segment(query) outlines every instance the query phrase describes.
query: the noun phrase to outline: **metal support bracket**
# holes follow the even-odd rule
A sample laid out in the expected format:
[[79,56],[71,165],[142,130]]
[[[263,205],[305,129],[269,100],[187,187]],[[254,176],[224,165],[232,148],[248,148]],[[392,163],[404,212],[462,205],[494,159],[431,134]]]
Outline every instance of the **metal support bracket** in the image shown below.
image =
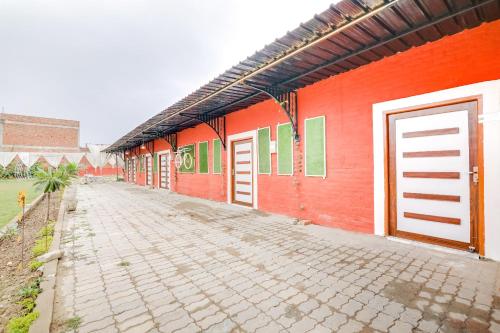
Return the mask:
[[149,155],[154,156],[154,140],[147,142],[144,144],[146,148],[146,150],[151,154]]
[[213,129],[218,136],[225,150],[226,147],[226,120],[224,116],[220,117],[211,116],[203,114],[199,115],[186,113],[180,113],[180,115],[189,118],[198,120],[206,124]]
[[281,108],[284,112],[292,125],[293,136],[295,141],[298,142],[300,139],[298,132],[298,113],[297,94],[296,90],[285,90],[274,86],[266,87],[260,87],[245,81],[245,85],[262,92],[266,94],[272,98]]
[[169,143],[173,151],[173,152],[177,152],[177,132],[173,132],[175,133],[170,133],[163,136],[163,139]]

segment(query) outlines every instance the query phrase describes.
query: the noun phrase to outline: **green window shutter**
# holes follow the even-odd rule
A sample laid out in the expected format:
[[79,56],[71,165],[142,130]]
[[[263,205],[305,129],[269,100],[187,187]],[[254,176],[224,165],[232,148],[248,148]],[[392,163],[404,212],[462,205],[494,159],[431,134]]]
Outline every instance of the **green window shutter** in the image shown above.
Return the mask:
[[258,174],[271,174],[271,166],[270,143],[270,127],[266,128],[262,128],[258,130]]
[[222,170],[221,163],[221,157],[222,159],[221,150],[221,140],[219,139],[214,139],[213,142],[213,173],[216,174],[220,174]]
[[153,158],[153,172],[157,172],[157,167],[158,157],[157,153],[154,153]]
[[[179,170],[182,173],[194,173],[195,171],[195,145],[193,144],[189,144],[191,145],[187,145],[180,148],[178,148],[182,150],[181,155],[183,163],[182,164]],[[187,158],[186,155],[190,155]],[[188,163],[189,164],[185,164],[184,162]]]
[[139,162],[140,164],[140,172],[142,173],[144,170],[144,162],[143,164],[144,160],[144,158],[141,154]]
[[277,149],[278,171],[278,175],[293,175],[293,148],[292,131],[292,127],[290,123],[278,125],[277,130]]
[[203,173],[204,174],[208,173],[208,142],[199,142],[198,144],[198,148],[199,154],[198,152],[199,160],[199,173]]
[[305,120],[305,172],[306,176],[315,176],[326,177],[326,164],[325,121],[324,115],[319,117],[311,118]]

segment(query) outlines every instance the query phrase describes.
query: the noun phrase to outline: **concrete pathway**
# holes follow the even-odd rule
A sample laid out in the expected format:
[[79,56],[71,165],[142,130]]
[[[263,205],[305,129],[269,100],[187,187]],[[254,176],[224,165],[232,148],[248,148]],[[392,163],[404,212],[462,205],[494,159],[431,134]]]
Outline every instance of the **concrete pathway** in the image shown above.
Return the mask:
[[145,189],[122,183],[80,185],[78,192],[78,209],[66,219],[62,244],[67,253],[59,266],[53,329],[54,333],[67,330],[67,319],[80,332],[376,332],[460,332],[500,332],[500,290],[497,284],[498,264],[394,242],[368,235],[362,235],[321,227],[292,225],[291,219],[218,203]]

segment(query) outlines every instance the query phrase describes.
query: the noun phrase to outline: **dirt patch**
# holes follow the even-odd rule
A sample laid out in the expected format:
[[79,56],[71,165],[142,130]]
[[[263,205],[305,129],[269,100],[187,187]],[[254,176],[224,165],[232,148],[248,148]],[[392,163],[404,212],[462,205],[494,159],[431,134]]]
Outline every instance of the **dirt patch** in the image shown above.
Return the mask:
[[190,266],[182,264],[178,264],[180,265],[176,265],[178,275],[179,274],[184,274],[192,270]]
[[249,234],[247,234],[242,237],[241,236],[241,241],[249,243],[255,243],[265,239],[265,238],[259,235]]
[[295,305],[288,305],[285,309],[285,316],[288,318],[295,318],[296,321],[298,321],[302,319],[302,314]]
[[418,293],[421,288],[421,285],[417,283],[398,280],[394,280],[387,285],[383,292],[384,296],[389,298],[397,302],[405,305],[409,305],[416,297]]
[[[33,272],[29,269],[28,264],[31,259],[31,249],[34,245],[35,239],[40,229],[45,226],[45,221],[47,210],[47,202],[45,197],[30,213],[25,219],[25,225],[24,232],[25,236],[24,255],[24,269],[20,269],[22,248],[21,240],[19,236],[21,231],[16,236],[0,238],[0,277],[0,327],[5,327],[9,319],[20,313],[21,307],[17,302],[19,289],[28,283],[28,281],[40,275],[40,272]],[[58,213],[60,202],[60,194],[55,194],[51,196],[50,219],[56,220]]]
[[241,255],[240,252],[235,249],[231,247],[226,247],[225,250],[227,253],[233,256],[238,257]]
[[211,206],[201,203],[189,201],[185,201],[187,202],[181,202],[175,205],[175,208],[182,211],[184,210],[191,211],[204,212],[208,213],[213,211],[213,209]]

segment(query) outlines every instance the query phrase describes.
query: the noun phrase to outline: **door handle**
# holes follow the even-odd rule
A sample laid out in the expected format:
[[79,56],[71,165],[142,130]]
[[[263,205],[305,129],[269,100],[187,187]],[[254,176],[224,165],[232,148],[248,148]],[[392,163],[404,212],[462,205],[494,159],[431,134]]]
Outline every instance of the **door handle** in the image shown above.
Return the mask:
[[478,166],[474,166],[472,171],[469,171],[469,174],[473,176],[472,177],[473,182],[477,184],[479,181],[479,177],[478,170],[479,172]]

